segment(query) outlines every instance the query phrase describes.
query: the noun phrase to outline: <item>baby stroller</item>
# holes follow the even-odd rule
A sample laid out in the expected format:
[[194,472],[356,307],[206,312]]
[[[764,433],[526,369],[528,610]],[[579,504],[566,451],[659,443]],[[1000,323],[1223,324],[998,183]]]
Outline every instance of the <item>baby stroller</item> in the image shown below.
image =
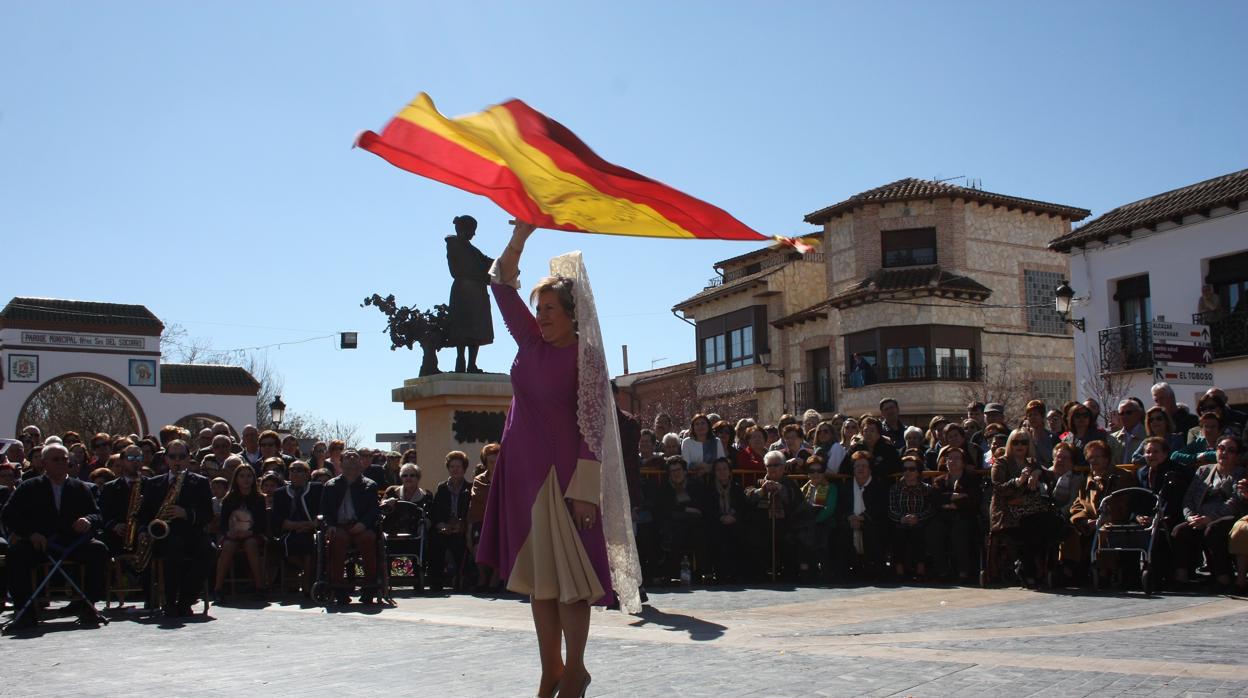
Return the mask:
[[[349,592],[358,585],[362,588],[374,587],[383,601],[391,601],[388,577],[388,566],[385,562],[385,547],[384,534],[379,534],[376,539],[377,551],[377,578],[373,580],[360,580],[357,567],[362,568],[359,552],[353,547],[348,550],[346,561],[346,572],[345,581]],[[328,606],[333,598],[335,590],[330,587],[327,550],[328,542],[327,537],[328,527],[322,515],[317,515],[317,527],[314,537],[315,559],[315,579],[312,589],[312,599],[323,606]],[[384,526],[384,514],[377,525]]]
[[[1162,499],[1150,490],[1142,487],[1131,487],[1116,490],[1101,500],[1094,534],[1092,538],[1090,558],[1093,590],[1099,590],[1101,581],[1098,559],[1102,554],[1113,553],[1123,558],[1129,553],[1139,554],[1140,582],[1146,596],[1152,595],[1154,581],[1151,569],[1153,547],[1157,540],[1163,518]],[[1140,516],[1147,517],[1148,524],[1143,524],[1138,520]]]

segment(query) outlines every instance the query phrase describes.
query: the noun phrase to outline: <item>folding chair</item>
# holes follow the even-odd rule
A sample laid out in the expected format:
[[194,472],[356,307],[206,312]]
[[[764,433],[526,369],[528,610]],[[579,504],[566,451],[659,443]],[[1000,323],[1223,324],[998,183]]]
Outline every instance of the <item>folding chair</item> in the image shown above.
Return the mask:
[[[68,572],[65,567],[68,557],[81,545],[93,537],[88,533],[80,536],[66,548],[50,541],[45,553],[51,566],[24,604],[15,614],[13,618],[0,629],[0,631],[18,623],[21,619],[39,599],[52,580],[58,573],[64,580],[79,600],[88,605],[93,605],[82,590],[80,586]],[[102,616],[99,619],[102,624],[108,624],[108,619]],[[60,557],[55,558],[51,557],[58,552]]]

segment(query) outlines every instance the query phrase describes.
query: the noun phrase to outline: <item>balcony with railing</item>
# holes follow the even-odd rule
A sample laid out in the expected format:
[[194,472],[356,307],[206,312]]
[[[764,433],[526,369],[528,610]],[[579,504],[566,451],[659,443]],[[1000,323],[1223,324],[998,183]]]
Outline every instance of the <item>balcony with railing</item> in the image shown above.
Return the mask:
[[871,372],[853,371],[842,374],[842,385],[848,389],[857,388],[879,383],[894,383],[928,381],[978,381],[982,379],[982,366],[962,363],[952,364],[932,364],[889,367],[883,370],[877,369]]
[[822,412],[834,412],[835,406],[831,382],[830,378],[826,377],[821,380],[817,380],[793,383],[794,403],[798,410],[813,409]]
[[1192,320],[1194,324],[1208,325],[1210,329],[1210,342],[1215,358],[1225,358],[1248,355],[1248,310],[1229,313],[1219,310],[1193,314]]
[[793,261],[820,263],[824,263],[824,252],[810,252],[803,254],[793,251],[786,253],[776,253],[764,258],[758,262],[727,271],[721,276],[716,276],[709,279],[704,290],[730,283],[765,270],[786,264]]
[[1145,322],[1101,329],[1098,334],[1101,373],[1139,370],[1153,367],[1151,323]]

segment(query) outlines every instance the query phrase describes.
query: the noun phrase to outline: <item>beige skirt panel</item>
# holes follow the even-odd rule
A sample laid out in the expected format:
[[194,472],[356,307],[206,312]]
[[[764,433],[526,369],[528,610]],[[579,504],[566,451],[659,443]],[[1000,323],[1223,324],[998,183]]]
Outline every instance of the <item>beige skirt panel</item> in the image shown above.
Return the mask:
[[561,603],[595,602],[605,593],[573,522],[559,486],[555,469],[553,465],[533,504],[530,532],[519,552],[507,582],[507,589],[513,592],[528,595],[537,600],[557,600]]

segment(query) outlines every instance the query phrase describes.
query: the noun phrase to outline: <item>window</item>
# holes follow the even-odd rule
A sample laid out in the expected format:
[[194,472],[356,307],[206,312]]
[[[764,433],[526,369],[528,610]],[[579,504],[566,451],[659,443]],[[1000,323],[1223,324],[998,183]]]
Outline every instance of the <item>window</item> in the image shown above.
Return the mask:
[[1115,299],[1118,303],[1119,315],[1119,325],[1143,325],[1151,320],[1151,305],[1149,276],[1145,274],[1116,281]]
[[712,337],[704,338],[704,373],[711,373],[726,370],[725,335],[717,335]]
[[889,347],[886,351],[886,366],[887,374],[890,380],[900,380],[921,379],[926,377],[926,347],[919,346],[903,347]]
[[734,368],[754,364],[753,327],[742,327],[731,331],[729,337],[730,358],[728,364],[730,368]]
[[1067,380],[1045,379],[1039,379],[1032,382],[1031,396],[1044,402],[1049,409],[1058,409],[1062,404],[1071,399],[1071,382]]
[[935,349],[935,369],[937,378],[962,379],[968,379],[970,375],[971,349],[939,347]]
[[1055,272],[1024,270],[1026,312],[1028,331],[1052,334],[1065,334],[1069,332],[1068,326],[1056,311],[1055,304],[1055,291],[1064,279],[1063,274]]
[[881,232],[882,256],[882,264],[883,268],[937,264],[936,245],[936,228],[915,229],[885,231]]
[[1221,300],[1221,314],[1241,313],[1248,309],[1248,251],[1210,260],[1209,265],[1209,272],[1205,280],[1207,284],[1212,286]]

